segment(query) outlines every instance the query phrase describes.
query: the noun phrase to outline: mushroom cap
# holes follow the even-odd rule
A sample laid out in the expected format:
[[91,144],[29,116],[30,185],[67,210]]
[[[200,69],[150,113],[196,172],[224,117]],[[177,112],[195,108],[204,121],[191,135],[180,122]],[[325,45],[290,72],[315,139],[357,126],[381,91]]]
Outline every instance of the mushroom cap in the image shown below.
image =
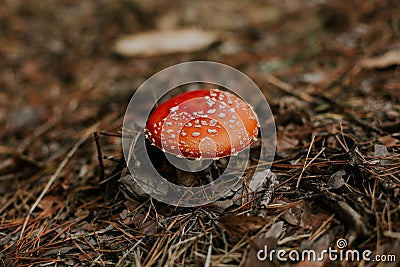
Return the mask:
[[153,110],[147,121],[145,131],[146,138],[153,144],[167,152],[185,158],[205,159],[220,158],[236,154],[248,147],[254,142],[258,134],[258,127],[259,125],[257,117],[251,106],[234,94],[216,89],[205,89],[186,92],[170,99]]

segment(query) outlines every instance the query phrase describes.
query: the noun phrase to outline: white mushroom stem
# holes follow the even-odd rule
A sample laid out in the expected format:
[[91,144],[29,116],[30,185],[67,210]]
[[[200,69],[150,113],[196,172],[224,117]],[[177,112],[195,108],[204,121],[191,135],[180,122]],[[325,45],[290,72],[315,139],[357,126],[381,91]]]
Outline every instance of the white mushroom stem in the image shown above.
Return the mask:
[[213,160],[211,159],[202,159],[204,158],[193,159],[178,157],[169,157],[170,162],[178,169],[181,169],[182,171],[191,172],[197,172],[201,171],[211,164]]
[[183,168],[176,168],[177,180],[178,183],[185,186],[193,186],[193,185],[201,176],[201,172],[203,168],[204,167],[209,165],[209,160],[204,160],[198,159],[192,160],[186,159],[182,159],[181,166]]
[[186,159],[186,162],[185,162],[188,168],[192,172],[196,172],[204,168],[202,168],[205,161],[201,159],[196,159],[192,160],[190,159]]

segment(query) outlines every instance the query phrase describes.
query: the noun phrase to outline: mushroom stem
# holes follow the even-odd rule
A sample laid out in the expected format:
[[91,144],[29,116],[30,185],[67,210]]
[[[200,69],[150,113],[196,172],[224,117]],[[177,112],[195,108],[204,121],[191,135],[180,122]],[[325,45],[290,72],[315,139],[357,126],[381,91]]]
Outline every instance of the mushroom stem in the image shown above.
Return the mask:
[[198,181],[200,174],[195,172],[188,172],[177,168],[176,171],[177,178],[176,180],[177,184],[189,187],[192,186],[194,186],[195,182]]
[[203,165],[205,162],[202,160],[196,160],[186,159],[185,164],[186,162],[186,165],[191,172],[196,172],[202,169]]
[[193,184],[200,179],[203,172],[202,171],[204,165],[209,165],[207,161],[203,160],[196,160],[182,159],[186,168],[183,170],[177,167],[176,170],[177,179],[177,183],[186,186],[193,186]]

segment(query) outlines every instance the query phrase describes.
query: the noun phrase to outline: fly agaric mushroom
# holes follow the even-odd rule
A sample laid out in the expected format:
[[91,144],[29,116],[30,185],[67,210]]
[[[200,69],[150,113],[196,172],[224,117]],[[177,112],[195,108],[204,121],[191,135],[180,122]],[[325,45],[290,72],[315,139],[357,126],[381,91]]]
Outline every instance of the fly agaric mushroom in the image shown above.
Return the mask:
[[216,159],[228,156],[235,155],[250,146],[256,140],[259,125],[257,117],[251,106],[234,94],[216,89],[206,89],[186,92],[170,99],[153,110],[148,119],[146,124],[145,133],[146,138],[154,145],[160,148],[164,151],[175,155],[178,157],[194,159]]

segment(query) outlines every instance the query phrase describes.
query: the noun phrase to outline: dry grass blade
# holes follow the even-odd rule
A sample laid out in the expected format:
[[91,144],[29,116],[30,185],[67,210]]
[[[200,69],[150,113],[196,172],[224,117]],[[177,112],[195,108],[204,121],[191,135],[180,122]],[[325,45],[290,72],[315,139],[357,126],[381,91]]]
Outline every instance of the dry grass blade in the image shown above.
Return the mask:
[[65,166],[77,150],[95,130],[96,130],[100,123],[96,123],[90,127],[83,132],[81,136],[71,149],[67,154],[66,156],[59,165],[54,173],[49,180],[39,196],[29,210],[22,227],[20,235],[21,240],[24,236],[24,232],[31,215],[45,195],[48,191],[51,186],[54,182],[61,171]]

